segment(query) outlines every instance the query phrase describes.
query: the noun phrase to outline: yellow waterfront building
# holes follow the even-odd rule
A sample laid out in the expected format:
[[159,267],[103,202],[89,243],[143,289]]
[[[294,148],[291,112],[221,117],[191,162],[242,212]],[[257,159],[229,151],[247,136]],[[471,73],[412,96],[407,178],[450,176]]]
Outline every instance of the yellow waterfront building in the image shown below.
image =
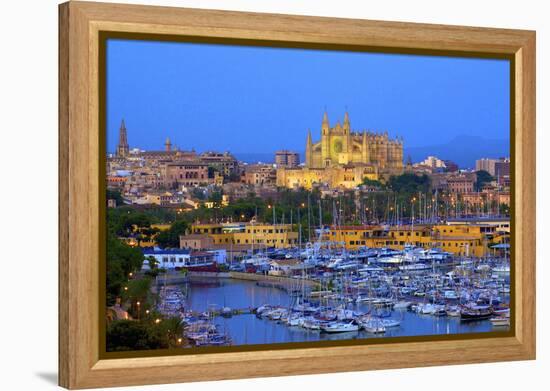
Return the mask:
[[496,226],[488,224],[467,224],[457,225],[438,224],[437,225],[394,226],[387,228],[376,226],[352,226],[332,227],[325,235],[325,239],[342,245],[349,249],[356,249],[360,247],[367,247],[376,248],[385,247],[402,250],[406,245],[412,245],[427,248],[436,247],[448,252],[461,256],[473,256],[480,257],[490,254],[489,246],[498,243],[508,240],[509,234],[504,231],[500,231]]
[[206,235],[212,238],[214,245],[229,245],[248,246],[258,248],[265,248],[269,247],[282,248],[292,247],[298,245],[298,233],[293,231],[291,224],[277,224],[245,223],[196,223],[191,225],[190,234],[199,234]]

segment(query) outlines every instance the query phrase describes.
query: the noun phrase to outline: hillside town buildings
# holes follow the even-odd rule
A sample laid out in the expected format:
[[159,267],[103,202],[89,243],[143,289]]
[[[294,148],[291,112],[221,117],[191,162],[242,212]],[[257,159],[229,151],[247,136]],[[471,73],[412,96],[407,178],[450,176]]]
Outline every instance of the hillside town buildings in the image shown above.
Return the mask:
[[482,170],[488,172],[492,176],[496,178],[500,182],[509,181],[510,171],[510,165],[511,163],[509,158],[502,157],[497,159],[487,158],[477,159],[475,167],[476,171],[480,171]]
[[[390,138],[386,132],[356,131],[352,130],[349,114],[345,113],[343,123],[338,122],[332,127],[325,112],[321,125],[319,141],[314,142],[309,131],[307,135],[305,161],[300,164],[299,153],[287,150],[280,150],[275,153],[275,164],[263,163],[249,164],[240,162],[229,152],[181,150],[166,137],[162,149],[145,151],[130,147],[125,122],[121,122],[115,153],[107,158],[107,187],[120,191],[126,203],[142,206],[150,205],[185,210],[201,207],[212,208],[227,205],[252,194],[265,199],[277,200],[279,196],[278,187],[292,188],[319,189],[324,197],[336,197],[343,191],[361,188],[361,192],[379,192],[380,188],[371,184],[363,184],[366,179],[385,182],[391,175],[398,175],[404,172],[430,176],[430,188],[442,198],[447,194],[451,203],[461,203],[463,214],[483,210],[497,210],[500,205],[510,206],[510,160],[506,158],[496,159],[479,159],[476,163],[476,169],[486,171],[493,176],[494,181],[478,186],[476,172],[461,170],[451,161],[429,156],[419,163],[403,165],[403,138]],[[222,204],[207,200],[213,191],[221,191],[223,200]],[[110,202],[110,207],[115,207],[117,203]]]

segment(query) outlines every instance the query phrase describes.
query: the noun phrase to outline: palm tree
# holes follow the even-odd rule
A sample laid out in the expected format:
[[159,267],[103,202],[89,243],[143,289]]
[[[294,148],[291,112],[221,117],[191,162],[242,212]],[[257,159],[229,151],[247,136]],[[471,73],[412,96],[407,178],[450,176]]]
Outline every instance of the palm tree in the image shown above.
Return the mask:
[[140,319],[142,310],[146,305],[147,299],[150,293],[151,281],[150,277],[143,277],[145,278],[136,279],[128,281],[127,285],[124,289],[124,299],[130,302],[130,308],[135,318]]
[[161,325],[163,329],[163,334],[167,337],[169,347],[178,347],[183,345],[186,340],[183,334],[185,326],[184,322],[178,317],[172,317],[162,321]]

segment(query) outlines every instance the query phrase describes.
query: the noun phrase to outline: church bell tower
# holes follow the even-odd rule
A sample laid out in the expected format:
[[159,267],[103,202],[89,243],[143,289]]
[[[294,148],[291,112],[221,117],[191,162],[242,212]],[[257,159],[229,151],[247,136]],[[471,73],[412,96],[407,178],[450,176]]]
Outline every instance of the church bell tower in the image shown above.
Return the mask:
[[330,159],[330,127],[327,113],[325,110],[323,117],[321,133],[321,161],[323,166],[327,166]]
[[129,147],[127,139],[127,131],[125,125],[124,119],[122,119],[121,125],[119,131],[119,141],[117,146],[116,155],[119,157],[124,157],[128,156],[129,152]]

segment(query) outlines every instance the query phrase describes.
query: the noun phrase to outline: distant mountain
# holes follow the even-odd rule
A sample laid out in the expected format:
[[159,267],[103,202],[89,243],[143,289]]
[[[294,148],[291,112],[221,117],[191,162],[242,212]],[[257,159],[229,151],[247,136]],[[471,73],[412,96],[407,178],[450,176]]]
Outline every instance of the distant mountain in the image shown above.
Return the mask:
[[510,144],[509,140],[503,140],[487,139],[481,136],[460,135],[451,140],[450,142],[443,144],[428,146],[407,148],[405,143],[404,154],[404,159],[406,163],[408,156],[410,156],[413,162],[418,162],[423,160],[428,156],[435,156],[443,160],[450,160],[458,164],[460,168],[475,168],[475,161],[481,158],[487,158],[510,157]]

